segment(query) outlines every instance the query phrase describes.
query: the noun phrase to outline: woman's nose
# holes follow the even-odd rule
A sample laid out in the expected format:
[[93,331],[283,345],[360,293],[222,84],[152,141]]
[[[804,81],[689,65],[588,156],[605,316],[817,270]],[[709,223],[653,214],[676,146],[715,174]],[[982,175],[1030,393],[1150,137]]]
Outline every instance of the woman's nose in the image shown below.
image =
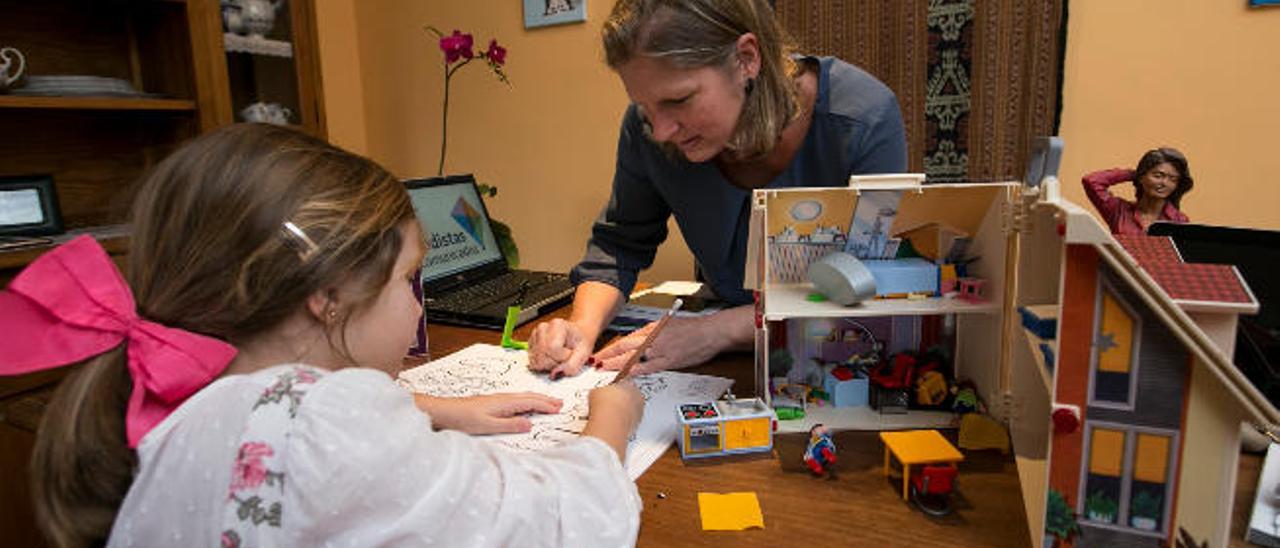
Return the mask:
[[650,122],[653,139],[659,142],[666,142],[671,140],[673,136],[678,132],[679,125],[673,117],[659,114],[651,116]]

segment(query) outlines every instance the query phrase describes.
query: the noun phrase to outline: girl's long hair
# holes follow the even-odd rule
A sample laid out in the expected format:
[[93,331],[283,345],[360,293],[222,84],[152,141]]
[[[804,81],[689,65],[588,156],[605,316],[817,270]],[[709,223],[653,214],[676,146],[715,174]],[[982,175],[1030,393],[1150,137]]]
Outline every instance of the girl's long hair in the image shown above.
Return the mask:
[[[262,124],[233,125],[198,137],[158,164],[143,182],[133,208],[127,276],[142,317],[162,324],[240,344],[274,327],[303,307],[309,295],[351,280],[357,289],[332,326],[329,343],[344,351],[343,328],[350,314],[371,303],[388,279],[404,239],[397,227],[414,216],[407,196],[398,180],[373,162],[296,131]],[[37,521],[47,538],[56,546],[87,546],[104,544],[135,473],[137,457],[125,438],[125,409],[133,384],[126,363],[126,344],[76,365],[57,389],[44,414],[30,465]],[[315,250],[281,231],[284,222],[294,222],[316,246]]]

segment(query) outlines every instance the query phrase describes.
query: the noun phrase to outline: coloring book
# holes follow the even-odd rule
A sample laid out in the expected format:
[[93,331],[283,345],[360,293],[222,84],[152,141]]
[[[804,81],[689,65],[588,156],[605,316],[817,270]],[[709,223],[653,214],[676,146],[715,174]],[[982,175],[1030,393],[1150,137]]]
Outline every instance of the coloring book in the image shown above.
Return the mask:
[[[538,392],[564,400],[561,412],[554,415],[531,415],[532,429],[526,433],[488,436],[493,441],[518,450],[537,451],[577,437],[585,426],[588,415],[588,395],[591,390],[609,383],[617,373],[588,368],[578,375],[551,382],[546,375],[529,371],[526,351],[504,349],[496,345],[476,344],[455,353],[401,373],[397,382],[410,390],[440,397],[462,397],[503,392]],[[634,381],[646,400],[643,417],[628,445],[625,467],[634,481],[672,444],[677,431],[676,406],[682,403],[713,401],[718,398],[732,385],[732,379],[667,371],[635,377]]]

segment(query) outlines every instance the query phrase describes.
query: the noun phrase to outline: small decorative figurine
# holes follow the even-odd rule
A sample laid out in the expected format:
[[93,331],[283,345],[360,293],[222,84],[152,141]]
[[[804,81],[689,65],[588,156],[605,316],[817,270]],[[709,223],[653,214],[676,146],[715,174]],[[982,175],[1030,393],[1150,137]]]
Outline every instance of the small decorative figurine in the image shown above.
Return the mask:
[[810,430],[810,439],[803,457],[805,465],[816,475],[820,476],[829,471],[830,477],[834,477],[834,471],[828,468],[836,462],[836,447],[828,430],[822,423],[814,425]]
[[963,414],[975,412],[983,413],[982,405],[977,395],[976,388],[972,382],[968,381],[961,381],[956,385],[952,386],[951,389],[953,396],[952,410],[958,414]]

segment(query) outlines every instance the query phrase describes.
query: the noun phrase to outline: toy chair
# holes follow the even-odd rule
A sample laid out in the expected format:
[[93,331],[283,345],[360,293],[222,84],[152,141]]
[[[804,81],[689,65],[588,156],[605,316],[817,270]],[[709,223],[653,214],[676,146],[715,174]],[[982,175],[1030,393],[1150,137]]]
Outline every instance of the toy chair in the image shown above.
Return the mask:
[[890,362],[869,372],[870,381],[883,388],[894,389],[904,389],[910,387],[916,362],[915,358],[907,354],[896,354]]
[[939,517],[950,514],[952,510],[949,498],[953,490],[958,470],[954,465],[927,465],[922,467],[921,471],[912,477],[912,484],[910,490],[912,499],[919,508],[928,515]]
[[906,413],[910,400],[910,395],[916,363],[916,358],[904,352],[893,356],[889,362],[869,372],[868,377],[874,389],[872,393],[872,406],[883,414]]

